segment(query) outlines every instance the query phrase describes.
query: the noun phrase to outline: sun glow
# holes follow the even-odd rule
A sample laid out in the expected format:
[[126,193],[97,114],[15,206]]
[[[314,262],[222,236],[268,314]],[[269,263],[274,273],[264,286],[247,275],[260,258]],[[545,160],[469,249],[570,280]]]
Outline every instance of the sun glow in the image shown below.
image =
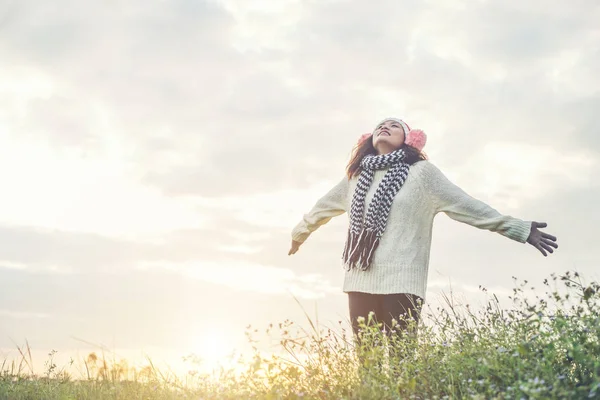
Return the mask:
[[193,350],[194,354],[198,361],[201,368],[215,368],[215,367],[231,365],[234,356],[236,352],[233,342],[220,332],[214,331],[209,331],[202,334],[199,340]]

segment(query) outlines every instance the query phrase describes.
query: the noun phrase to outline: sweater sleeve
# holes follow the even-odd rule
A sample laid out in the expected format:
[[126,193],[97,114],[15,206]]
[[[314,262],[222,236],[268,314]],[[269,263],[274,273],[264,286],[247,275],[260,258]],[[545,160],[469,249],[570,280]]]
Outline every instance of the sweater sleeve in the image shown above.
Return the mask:
[[294,228],[292,232],[292,240],[303,243],[310,235],[313,232],[323,225],[330,221],[334,217],[343,214],[347,207],[346,203],[349,181],[345,176],[340,182],[333,187],[330,191],[317,201],[313,207]]
[[421,161],[424,163],[422,181],[423,186],[434,205],[436,212],[444,212],[451,218],[478,228],[496,232],[504,236],[521,243],[525,243],[530,235],[531,222],[518,219],[507,215],[503,215],[493,208],[481,201],[472,197],[450,181],[436,166],[427,161]]

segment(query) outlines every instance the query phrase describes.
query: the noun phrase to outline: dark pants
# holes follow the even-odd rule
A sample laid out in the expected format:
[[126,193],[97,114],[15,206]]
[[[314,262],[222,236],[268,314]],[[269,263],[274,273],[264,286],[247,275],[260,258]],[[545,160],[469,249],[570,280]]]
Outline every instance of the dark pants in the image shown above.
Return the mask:
[[357,319],[362,316],[367,322],[369,313],[373,312],[375,316],[376,322],[383,323],[389,333],[393,318],[397,321],[401,331],[407,329],[407,322],[406,318],[411,318],[417,322],[419,320],[422,303],[421,297],[410,294],[387,294],[383,295],[358,292],[349,292],[349,309],[352,326],[355,335],[358,335],[358,324]]
[[402,335],[407,332],[409,320],[413,320],[418,324],[423,301],[421,297],[415,295],[402,293],[400,294],[371,294],[359,292],[349,292],[349,310],[353,331],[360,344],[359,326],[358,319],[362,316],[367,324],[369,312],[374,312],[375,323],[383,323],[387,335],[390,335],[392,331],[392,320],[394,319],[398,322],[394,328],[395,335]]

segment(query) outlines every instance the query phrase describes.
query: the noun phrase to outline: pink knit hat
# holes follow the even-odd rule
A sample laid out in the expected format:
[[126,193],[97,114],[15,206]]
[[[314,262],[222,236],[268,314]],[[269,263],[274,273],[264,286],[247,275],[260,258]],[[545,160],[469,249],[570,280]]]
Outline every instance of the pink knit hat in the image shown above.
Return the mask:
[[405,135],[405,143],[421,151],[425,145],[427,141],[427,137],[424,131],[417,129],[410,129],[407,123],[400,119],[396,118],[386,118],[376,125],[378,126],[385,121],[394,121],[399,123],[402,127],[404,131]]
[[[386,118],[380,122],[377,126],[378,126],[383,122],[390,120],[398,122],[403,128],[405,135],[405,143],[421,151],[424,147],[427,141],[427,136],[423,130],[417,129],[411,129],[403,120],[396,118]],[[358,138],[357,145],[359,145],[365,140],[372,137],[372,133],[365,133]]]

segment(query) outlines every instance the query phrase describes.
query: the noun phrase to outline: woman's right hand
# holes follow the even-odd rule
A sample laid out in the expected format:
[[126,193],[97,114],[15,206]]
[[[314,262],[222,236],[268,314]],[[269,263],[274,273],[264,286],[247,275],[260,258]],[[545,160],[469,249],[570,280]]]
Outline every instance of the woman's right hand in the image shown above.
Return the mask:
[[288,254],[288,255],[292,255],[296,253],[297,252],[299,248],[302,243],[297,241],[292,240],[291,248]]

